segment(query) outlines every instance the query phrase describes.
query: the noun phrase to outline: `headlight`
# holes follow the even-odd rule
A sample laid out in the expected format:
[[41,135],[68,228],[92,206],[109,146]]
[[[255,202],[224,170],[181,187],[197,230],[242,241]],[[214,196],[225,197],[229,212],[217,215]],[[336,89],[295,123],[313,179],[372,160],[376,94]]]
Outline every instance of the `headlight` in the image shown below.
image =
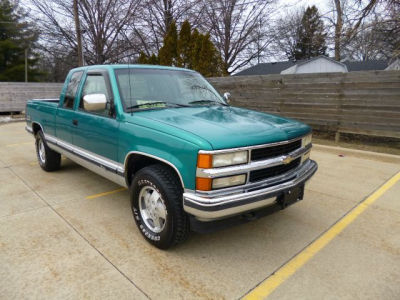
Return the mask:
[[304,147],[311,143],[312,141],[312,134],[310,134],[306,135],[306,136],[302,138],[302,147]]
[[217,189],[227,187],[235,186],[244,184],[246,181],[246,175],[244,174],[240,174],[242,175],[238,175],[220,178],[213,179],[212,186],[213,189]]
[[[245,151],[241,151],[222,153],[218,154],[200,153],[198,154],[197,167],[201,169],[208,169],[216,167],[232,166],[235,165],[244,164],[248,162],[248,151],[244,150]],[[196,190],[209,191],[213,189],[217,189],[227,187],[241,185],[246,183],[246,174],[240,174],[226,177],[211,179],[213,178],[200,177],[196,177]]]
[[206,154],[200,153],[198,156],[198,161],[197,166],[200,168],[208,168],[228,166],[234,165],[243,164],[248,162],[248,151],[239,151],[237,152],[233,152],[217,154],[211,155],[213,154]]
[[218,167],[234,165],[242,164],[247,163],[248,159],[248,151],[239,151],[241,152],[237,152],[220,154],[213,155],[212,166],[214,167]]

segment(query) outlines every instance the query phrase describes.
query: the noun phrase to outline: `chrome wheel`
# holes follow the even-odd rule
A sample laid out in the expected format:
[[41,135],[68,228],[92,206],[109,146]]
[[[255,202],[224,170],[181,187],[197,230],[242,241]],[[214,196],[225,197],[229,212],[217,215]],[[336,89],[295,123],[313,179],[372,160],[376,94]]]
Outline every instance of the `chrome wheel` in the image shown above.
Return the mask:
[[164,228],[166,223],[167,213],[166,207],[161,195],[157,190],[150,186],[145,186],[141,188],[139,195],[139,208],[140,214],[146,226],[155,233],[160,233]]
[[46,156],[44,143],[42,139],[39,139],[38,144],[39,160],[40,158],[41,163],[43,163],[44,164],[46,160]]

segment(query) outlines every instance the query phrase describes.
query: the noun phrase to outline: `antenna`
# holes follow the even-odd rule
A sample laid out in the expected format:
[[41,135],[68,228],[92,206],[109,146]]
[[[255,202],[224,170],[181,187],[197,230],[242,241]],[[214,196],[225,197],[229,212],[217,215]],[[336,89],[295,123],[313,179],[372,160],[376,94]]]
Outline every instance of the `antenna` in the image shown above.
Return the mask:
[[[130,60],[130,55],[128,55],[128,69],[129,91],[130,107],[134,106],[133,105],[132,94],[131,79],[131,75]],[[133,116],[133,111],[131,108],[131,116]]]

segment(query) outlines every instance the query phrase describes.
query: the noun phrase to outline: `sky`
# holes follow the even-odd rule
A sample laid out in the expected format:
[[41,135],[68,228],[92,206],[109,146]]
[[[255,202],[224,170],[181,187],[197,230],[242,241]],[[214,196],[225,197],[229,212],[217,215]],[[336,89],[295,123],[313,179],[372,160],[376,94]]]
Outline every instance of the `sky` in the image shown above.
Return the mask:
[[[310,6],[315,5],[323,16],[329,9],[331,1],[332,0],[279,0],[278,4],[281,5],[287,6],[289,11],[293,9]],[[284,13],[285,11],[281,12]]]

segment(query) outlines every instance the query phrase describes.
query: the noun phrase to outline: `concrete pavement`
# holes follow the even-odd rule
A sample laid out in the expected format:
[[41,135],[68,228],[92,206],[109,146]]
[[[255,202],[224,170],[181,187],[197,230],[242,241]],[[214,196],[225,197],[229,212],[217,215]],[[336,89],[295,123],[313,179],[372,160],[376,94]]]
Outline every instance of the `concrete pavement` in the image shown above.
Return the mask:
[[[192,234],[187,242],[168,251],[160,251],[145,242],[136,228],[130,210],[127,191],[66,159],[62,161],[62,170],[46,174],[36,163],[33,138],[25,132],[23,123],[0,125],[0,266],[0,298],[68,298],[169,299],[184,298],[229,299],[242,297],[262,282],[334,224],[356,205],[400,170],[400,157],[315,145],[312,156],[319,164],[319,171],[307,186],[304,200],[278,213],[250,223],[206,235]],[[270,299],[363,299],[367,298],[398,299],[400,295],[400,182],[399,181],[308,262],[272,292]]]

